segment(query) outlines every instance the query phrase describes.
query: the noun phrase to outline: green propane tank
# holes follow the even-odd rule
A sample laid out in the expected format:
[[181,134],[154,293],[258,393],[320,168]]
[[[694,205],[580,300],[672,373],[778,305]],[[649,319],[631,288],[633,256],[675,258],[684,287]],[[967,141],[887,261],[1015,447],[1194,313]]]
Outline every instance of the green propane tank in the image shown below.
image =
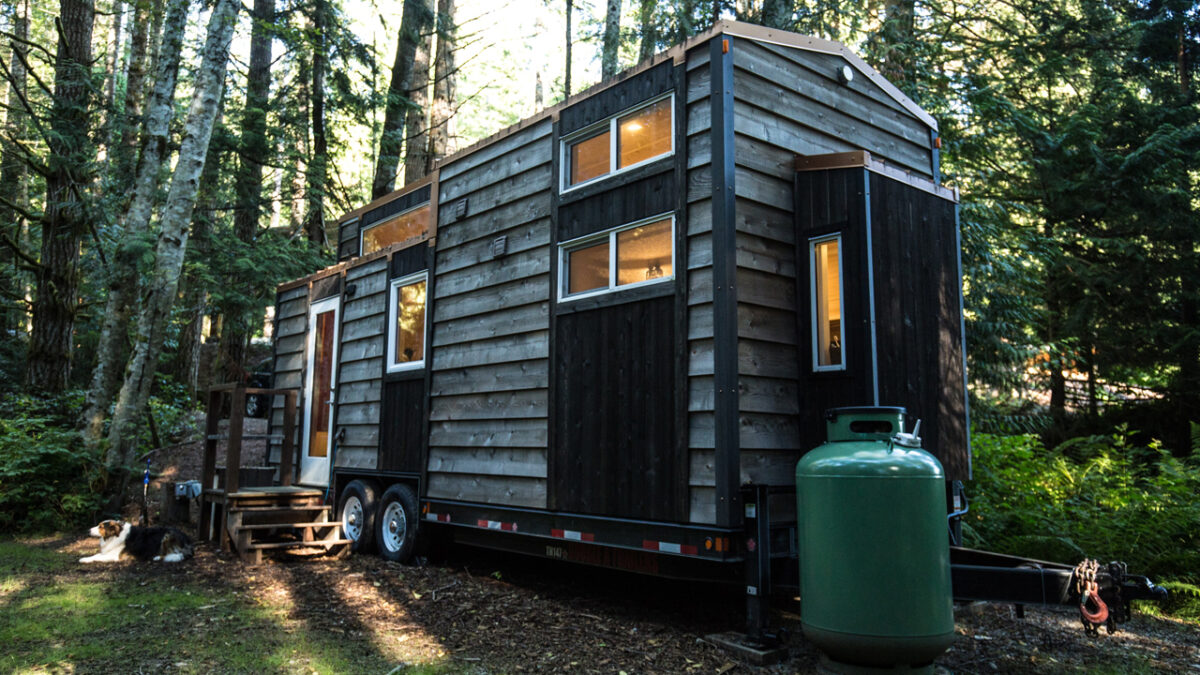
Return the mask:
[[806,454],[796,466],[802,627],[806,637],[824,653],[826,668],[841,672],[932,672],[932,660],[947,649],[954,639],[954,626],[943,467],[934,456],[920,448],[919,420],[912,433],[903,433],[905,409],[883,407],[833,409],[827,412],[827,443]]

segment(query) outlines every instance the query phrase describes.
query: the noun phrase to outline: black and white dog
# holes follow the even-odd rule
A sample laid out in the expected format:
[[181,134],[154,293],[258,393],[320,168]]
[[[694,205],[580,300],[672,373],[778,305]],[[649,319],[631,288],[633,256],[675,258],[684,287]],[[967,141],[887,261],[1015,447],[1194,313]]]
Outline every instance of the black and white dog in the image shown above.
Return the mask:
[[100,553],[80,559],[82,563],[118,561],[124,552],[140,560],[149,560],[167,562],[179,562],[194,555],[191,539],[184,532],[172,527],[147,527],[135,526],[128,522],[115,520],[105,520],[89,530],[90,536],[99,537],[101,542]]

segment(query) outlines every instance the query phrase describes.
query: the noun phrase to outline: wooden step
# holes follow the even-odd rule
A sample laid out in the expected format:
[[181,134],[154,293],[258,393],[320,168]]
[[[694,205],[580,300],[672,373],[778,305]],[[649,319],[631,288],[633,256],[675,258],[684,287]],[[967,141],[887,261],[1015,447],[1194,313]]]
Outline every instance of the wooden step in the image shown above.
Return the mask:
[[284,528],[294,528],[327,527],[336,525],[340,526],[340,521],[315,521],[311,522],[296,522],[274,523],[264,523],[242,524],[237,528],[241,530],[260,530]]
[[230,506],[228,510],[231,513],[239,512],[246,513],[285,513],[295,511],[328,511],[331,507],[328,505],[278,505],[276,506],[256,506],[248,507]]
[[317,540],[308,542],[300,541],[270,542],[252,542],[247,546],[247,550],[256,550],[298,548],[327,547],[350,544],[353,542],[347,539],[333,539],[329,540]]

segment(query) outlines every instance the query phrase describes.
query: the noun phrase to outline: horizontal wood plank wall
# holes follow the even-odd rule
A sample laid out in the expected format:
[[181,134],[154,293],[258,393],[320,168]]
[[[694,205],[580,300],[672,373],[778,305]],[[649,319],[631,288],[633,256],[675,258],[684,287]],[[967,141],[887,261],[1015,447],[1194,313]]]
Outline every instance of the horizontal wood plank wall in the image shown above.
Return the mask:
[[339,232],[338,261],[344,261],[359,255],[360,243],[360,219],[356,218],[339,226]]
[[382,391],[383,358],[386,347],[386,317],[388,305],[388,258],[380,257],[346,270],[345,287],[354,286],[354,294],[343,296],[338,377],[336,384],[337,411],[335,433],[344,430],[345,436],[338,445],[335,463],[337,468],[378,469]]
[[695,523],[714,524],[716,520],[714,409],[715,404],[713,348],[713,297],[712,177],[709,49],[706,43],[688,53],[686,64],[687,136],[685,140],[687,155],[687,249],[682,259],[686,260],[688,290],[688,367],[689,521]]
[[836,77],[844,61],[837,56],[739,39],[733,52],[735,71],[735,130],[738,135],[739,183],[765,176],[779,177],[784,165],[790,168],[795,154],[811,155],[867,149],[873,157],[928,178],[932,176],[933,158],[929,128],[865,78],[855,78],[845,86]]
[[879,175],[871,174],[871,218],[876,297],[876,327],[878,339],[880,401],[886,405],[904,405],[913,418],[920,418],[923,447],[939,458],[949,479],[970,479],[970,457],[968,444],[962,326],[960,305],[961,277],[959,268],[956,208],[954,203]]
[[[539,508],[546,507],[546,473],[549,349],[550,235],[552,128],[547,119],[441,168],[435,292],[433,311],[431,402],[427,493],[431,497]],[[493,253],[496,238],[505,236],[504,254]],[[464,214],[455,216],[454,208],[465,199]]]
[[[277,298],[275,318],[274,363],[273,387],[282,389],[301,388],[304,383],[307,341],[307,321],[309,308],[308,285],[302,285],[280,293]],[[284,413],[284,396],[273,396],[268,433],[282,433]],[[269,462],[276,464],[280,461],[280,442],[272,441],[269,448]],[[295,443],[299,443],[300,431],[297,424]]]

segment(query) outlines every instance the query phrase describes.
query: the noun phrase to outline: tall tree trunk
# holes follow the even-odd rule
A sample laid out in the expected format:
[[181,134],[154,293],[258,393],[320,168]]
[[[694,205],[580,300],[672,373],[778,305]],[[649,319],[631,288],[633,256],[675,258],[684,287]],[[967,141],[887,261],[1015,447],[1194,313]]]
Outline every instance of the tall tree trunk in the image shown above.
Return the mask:
[[885,10],[884,21],[881,29],[877,59],[882,73],[888,80],[904,89],[915,82],[912,58],[915,21],[915,0],[885,0]]
[[647,60],[657,52],[658,37],[655,16],[656,0],[641,0],[639,11],[641,38],[639,53],[639,61]]
[[64,390],[69,378],[78,284],[77,273],[81,234],[87,227],[83,199],[95,153],[88,134],[91,118],[89,101],[94,15],[94,0],[60,0],[60,31],[55,62],[54,100],[51,111],[46,201],[41,221],[41,255],[33,307],[33,322],[27,361],[27,384],[31,390],[57,393]]
[[429,30],[433,13],[428,0],[405,0],[398,43],[387,97],[387,101],[372,189],[372,200],[390,193],[394,188],[403,141],[409,102],[406,98],[410,90],[414,57],[420,37]]
[[307,174],[308,213],[305,226],[308,238],[311,242],[324,246],[326,242],[324,214],[324,200],[328,177],[328,153],[324,111],[325,99],[325,82],[327,63],[325,47],[329,26],[329,10],[326,0],[316,0],[313,21],[317,41],[314,45],[310,98],[311,104],[312,152]]
[[182,42],[187,21],[189,0],[168,0],[155,83],[143,124],[144,143],[130,202],[121,223],[122,233],[112,259],[108,283],[108,293],[97,351],[97,358],[80,423],[85,441],[94,445],[102,436],[104,419],[121,382],[128,336],[128,324],[139,277],[140,243],[147,236],[162,169],[168,160],[169,127],[181,56]]
[[794,28],[793,18],[794,0],[764,0],[762,14],[762,24],[767,27],[788,30]]
[[620,43],[620,30],[621,0],[608,0],[607,5],[604,34],[603,39],[601,65],[602,71],[601,76],[604,81],[616,75]]
[[433,102],[431,108],[430,133],[430,164],[448,156],[452,134],[452,121],[455,111],[456,81],[455,48],[457,29],[455,18],[455,0],[438,0],[437,21],[437,46],[434,73]]
[[412,87],[409,92],[411,106],[407,116],[406,129],[405,169],[404,180],[406,184],[425,176],[429,170],[428,162],[429,158],[428,150],[427,123],[429,72],[429,60],[433,35],[431,34],[421,36],[414,57],[411,79]]
[[[13,4],[12,31],[16,38],[12,43],[13,57],[9,59],[11,79],[7,99],[6,134],[0,145],[0,234],[20,247],[28,224],[24,215],[10,204],[25,208],[27,172],[25,158],[16,144],[26,138],[27,121],[21,106],[21,98],[25,95],[27,74],[23,64],[23,57],[29,49],[21,43],[29,39],[29,0],[22,0]],[[7,245],[0,244],[0,262],[5,268],[0,271],[0,302],[12,303],[12,309],[5,311],[0,320],[0,328],[7,335],[24,327],[26,312],[20,306],[26,294],[21,281],[25,277],[18,258]]]
[[[261,215],[263,170],[270,148],[267,132],[267,108],[269,104],[275,0],[254,0],[251,18],[252,25],[245,105],[241,125],[238,153],[239,163],[235,185],[234,234],[245,246],[246,251],[252,255]],[[223,383],[244,380],[247,343],[256,321],[252,303],[244,292],[229,295],[233,300],[225,303],[221,310],[225,318],[217,363]],[[253,279],[239,278],[231,280],[239,290],[253,285]]]
[[146,77],[152,16],[156,9],[150,0],[135,0],[135,14],[131,28],[130,51],[123,115],[120,119],[119,141],[113,151],[113,184],[123,190],[134,178],[144,100],[146,95]]
[[566,0],[565,57],[564,88],[564,101],[570,97],[572,90],[571,84],[572,78],[572,58],[573,36],[572,26],[573,10],[573,0]]
[[123,0],[113,0],[111,7],[111,32],[109,38],[109,51],[107,62],[106,84],[104,106],[111,116],[115,108],[116,96],[116,82],[119,76],[120,58],[123,36],[122,30],[123,26],[124,6]]
[[141,306],[138,314],[136,338],[129,368],[115,408],[107,459],[110,475],[116,474],[118,489],[114,495],[120,501],[128,482],[128,468],[133,464],[137,421],[145,413],[154,380],[155,369],[178,286],[199,184],[223,90],[229,49],[239,5],[239,0],[219,0],[212,11],[202,58],[171,184],[160,218],[161,229],[156,246],[155,268],[143,289]]

